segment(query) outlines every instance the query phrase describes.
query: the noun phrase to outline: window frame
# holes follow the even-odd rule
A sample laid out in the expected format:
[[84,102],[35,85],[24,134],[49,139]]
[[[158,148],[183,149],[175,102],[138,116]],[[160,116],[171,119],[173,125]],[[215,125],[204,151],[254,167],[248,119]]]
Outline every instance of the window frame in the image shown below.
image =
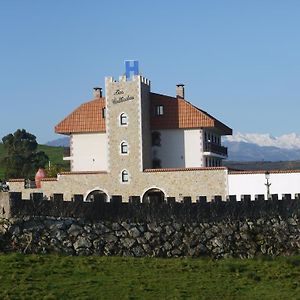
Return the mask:
[[128,119],[129,119],[127,114],[123,112],[123,114],[122,112],[119,116],[119,125],[122,126],[128,126]]
[[125,183],[123,184],[129,183],[130,178],[129,173],[125,168],[123,171],[122,169],[121,176],[121,183]]
[[155,115],[158,116],[163,116],[164,114],[164,106],[161,104],[157,105],[156,104],[155,111]]
[[124,155],[128,155],[129,151],[129,146],[127,141],[122,141],[120,144],[120,154]]

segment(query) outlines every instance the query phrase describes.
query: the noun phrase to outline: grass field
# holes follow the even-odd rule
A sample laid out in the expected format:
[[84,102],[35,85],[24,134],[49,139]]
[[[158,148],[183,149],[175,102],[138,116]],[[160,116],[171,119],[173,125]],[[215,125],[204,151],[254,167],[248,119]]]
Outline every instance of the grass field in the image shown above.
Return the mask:
[[300,257],[282,258],[271,259],[263,258],[252,260],[235,260],[231,259],[216,261],[205,259],[174,259],[103,257],[70,257],[51,255],[36,255],[6,254],[0,256],[0,299],[158,299],[300,299]]
[[[68,168],[69,167],[69,163],[68,162],[63,160],[63,156],[64,148],[62,147],[55,147],[43,145],[39,145],[38,148],[39,151],[44,151],[48,156],[50,160],[52,165],[61,165]],[[5,154],[3,144],[0,143],[0,179],[3,178],[4,178],[4,171],[3,166],[1,163],[2,159],[3,159]]]

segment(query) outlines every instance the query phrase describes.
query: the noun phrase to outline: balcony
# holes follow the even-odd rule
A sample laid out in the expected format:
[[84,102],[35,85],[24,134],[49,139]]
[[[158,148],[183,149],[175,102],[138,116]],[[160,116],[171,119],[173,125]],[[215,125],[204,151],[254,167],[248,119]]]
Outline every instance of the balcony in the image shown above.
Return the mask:
[[228,155],[227,147],[221,146],[217,144],[209,142],[205,142],[204,145],[204,152],[208,152],[219,155],[223,157],[227,157]]

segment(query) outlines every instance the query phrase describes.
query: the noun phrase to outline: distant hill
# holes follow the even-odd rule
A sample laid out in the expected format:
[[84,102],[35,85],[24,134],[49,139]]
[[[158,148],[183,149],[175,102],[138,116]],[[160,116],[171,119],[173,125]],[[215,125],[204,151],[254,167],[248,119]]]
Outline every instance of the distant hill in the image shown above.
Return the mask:
[[47,142],[46,144],[47,146],[64,147],[69,147],[70,141],[69,137],[62,137],[64,138],[60,138]]
[[300,160],[298,161],[280,161],[276,162],[264,161],[252,161],[248,162],[234,161],[229,161],[225,160],[222,164],[230,169],[237,170],[242,170],[251,171],[260,170],[264,171],[271,170],[300,170]]

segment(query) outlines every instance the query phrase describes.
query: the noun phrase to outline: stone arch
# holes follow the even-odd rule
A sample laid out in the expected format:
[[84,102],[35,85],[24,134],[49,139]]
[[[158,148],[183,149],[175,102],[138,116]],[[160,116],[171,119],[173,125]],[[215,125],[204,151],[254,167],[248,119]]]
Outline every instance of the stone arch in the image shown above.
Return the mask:
[[109,197],[106,191],[105,191],[101,189],[98,188],[91,190],[87,192],[84,198],[84,201],[87,202],[93,202],[95,197],[103,197],[104,201],[107,202],[109,201]]
[[161,189],[156,187],[152,187],[148,189],[144,192],[144,193],[142,197],[142,201],[145,203],[163,203],[165,200],[166,195],[164,191]]

